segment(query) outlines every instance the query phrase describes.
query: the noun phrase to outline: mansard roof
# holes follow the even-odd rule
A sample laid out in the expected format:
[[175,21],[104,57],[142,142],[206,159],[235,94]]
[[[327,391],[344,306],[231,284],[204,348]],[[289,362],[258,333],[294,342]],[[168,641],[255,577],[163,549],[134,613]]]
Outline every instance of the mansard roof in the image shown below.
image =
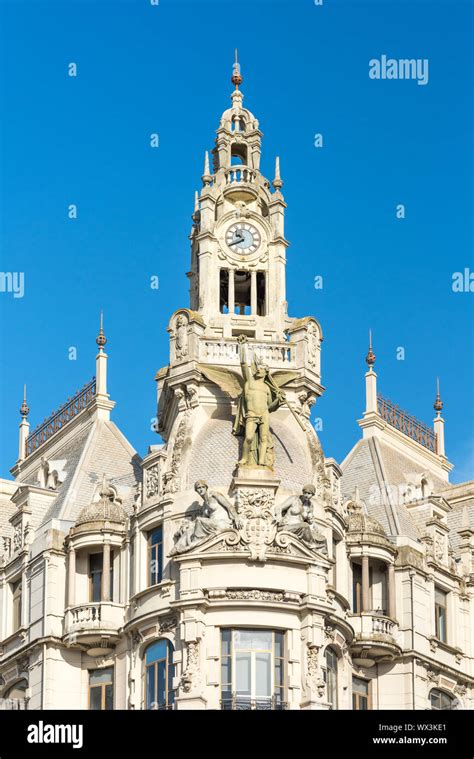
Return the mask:
[[[97,495],[104,471],[107,473],[108,480],[122,500],[123,508],[126,514],[132,513],[136,487],[141,478],[140,457],[113,422],[94,418],[85,419],[82,425],[71,430],[68,435],[43,447],[43,459],[60,463],[64,479],[57,487],[57,496],[44,514],[40,515],[37,524],[45,525],[55,518],[75,522],[84,508],[89,507]],[[16,483],[37,485],[40,460],[28,462],[27,460]]]

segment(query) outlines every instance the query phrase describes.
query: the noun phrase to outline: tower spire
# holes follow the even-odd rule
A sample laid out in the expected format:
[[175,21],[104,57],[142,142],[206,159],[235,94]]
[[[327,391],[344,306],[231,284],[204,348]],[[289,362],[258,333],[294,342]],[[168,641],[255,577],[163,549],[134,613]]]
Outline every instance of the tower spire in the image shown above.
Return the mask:
[[376,357],[372,349],[372,331],[373,330],[369,329],[369,349],[365,360],[369,367],[369,371],[372,371],[372,368],[375,363],[376,359]]
[[280,190],[283,185],[283,181],[281,180],[280,171],[280,160],[278,155],[275,160],[275,176],[272,183],[275,190]]
[[107,387],[107,365],[108,357],[104,350],[104,347],[107,342],[103,327],[103,313],[101,310],[100,319],[100,324],[99,333],[96,340],[99,350],[96,359],[96,395],[100,398],[108,398]]
[[238,61],[238,51],[236,47],[235,52],[235,60],[233,65],[233,69],[231,81],[235,86],[237,90],[244,79],[241,74],[241,70],[240,65]]
[[26,447],[30,426],[28,420],[29,408],[27,404],[26,387],[26,383],[24,386],[23,400],[20,409],[21,421],[19,427],[19,451],[18,460],[23,461],[26,457]]
[[366,407],[365,414],[373,413],[377,413],[377,376],[373,368],[376,358],[372,348],[372,330],[369,328],[369,349],[365,360],[369,368],[365,375],[366,385]]
[[444,419],[440,416],[444,405],[441,399],[439,378],[437,378],[436,391],[436,395],[434,404],[434,408],[436,412],[436,416],[433,422],[436,444],[436,453],[441,456],[445,456],[444,426]]
[[209,155],[208,151],[205,151],[204,166],[204,171],[202,176],[202,180],[204,184],[205,185],[209,184],[212,178],[210,174]]

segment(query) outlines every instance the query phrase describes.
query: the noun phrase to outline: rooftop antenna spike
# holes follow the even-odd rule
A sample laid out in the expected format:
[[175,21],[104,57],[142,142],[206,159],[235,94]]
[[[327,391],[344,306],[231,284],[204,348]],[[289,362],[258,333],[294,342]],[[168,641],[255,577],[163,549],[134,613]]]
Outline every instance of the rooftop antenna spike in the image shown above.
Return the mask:
[[233,70],[232,74],[231,81],[235,86],[237,90],[244,79],[241,74],[241,70],[240,65],[238,61],[238,51],[236,47],[235,52],[235,61],[233,65]]

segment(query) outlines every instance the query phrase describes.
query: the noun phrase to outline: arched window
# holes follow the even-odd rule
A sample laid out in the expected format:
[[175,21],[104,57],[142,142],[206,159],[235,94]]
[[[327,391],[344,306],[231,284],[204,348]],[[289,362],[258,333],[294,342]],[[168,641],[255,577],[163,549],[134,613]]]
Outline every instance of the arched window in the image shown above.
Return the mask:
[[451,695],[445,692],[438,689],[433,689],[430,693],[430,704],[432,710],[450,710],[454,708],[455,698]]
[[327,692],[327,700],[331,706],[332,711],[337,709],[337,685],[338,663],[337,656],[332,648],[328,647],[325,652],[326,669],[325,673],[325,677]]
[[10,687],[3,695],[2,699],[25,699],[26,691],[28,684],[26,680],[22,679]]
[[241,144],[233,144],[231,147],[231,166],[240,165],[247,165],[247,149],[245,145]]
[[173,661],[173,653],[174,649],[171,643],[167,640],[161,639],[148,646],[145,653],[146,681],[146,710],[160,710],[172,708],[174,702],[173,681],[174,668]]

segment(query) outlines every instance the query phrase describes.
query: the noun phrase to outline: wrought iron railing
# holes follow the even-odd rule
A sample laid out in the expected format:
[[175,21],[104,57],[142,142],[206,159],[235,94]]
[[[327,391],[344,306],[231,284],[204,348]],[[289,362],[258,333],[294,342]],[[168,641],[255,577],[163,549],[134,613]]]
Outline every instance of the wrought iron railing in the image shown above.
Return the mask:
[[96,380],[95,377],[85,385],[71,398],[40,425],[34,429],[27,439],[26,444],[25,458],[29,456],[60,430],[82,411],[87,407],[96,394]]
[[408,414],[395,404],[378,394],[377,397],[377,407],[379,415],[389,424],[431,451],[437,453],[437,445],[436,436],[433,430],[415,417]]
[[241,696],[233,693],[231,696],[222,698],[220,703],[221,705],[221,710],[287,710],[287,702],[285,702],[276,697],[268,698],[261,698],[253,699],[245,696]]

